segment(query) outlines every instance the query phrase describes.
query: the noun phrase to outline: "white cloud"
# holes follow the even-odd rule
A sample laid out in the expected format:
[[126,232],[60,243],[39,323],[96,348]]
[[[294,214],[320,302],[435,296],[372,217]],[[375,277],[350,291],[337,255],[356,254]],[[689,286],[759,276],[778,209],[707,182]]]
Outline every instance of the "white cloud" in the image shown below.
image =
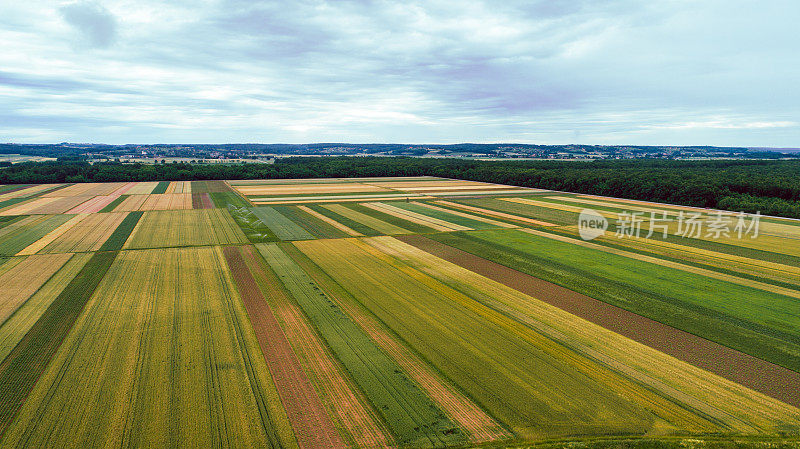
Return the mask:
[[743,0],[700,2],[576,1],[429,1],[309,0],[294,2],[235,0],[178,1],[118,0],[56,4],[43,0],[10,3],[0,18],[0,41],[8,43],[0,54],[0,100],[3,140],[35,141],[60,140],[123,142],[156,141],[320,141],[339,140],[428,142],[496,141],[618,143],[754,145],[796,146],[800,133],[794,118],[800,116],[800,93],[795,86],[800,70],[794,39],[800,4],[787,0],[757,6]]

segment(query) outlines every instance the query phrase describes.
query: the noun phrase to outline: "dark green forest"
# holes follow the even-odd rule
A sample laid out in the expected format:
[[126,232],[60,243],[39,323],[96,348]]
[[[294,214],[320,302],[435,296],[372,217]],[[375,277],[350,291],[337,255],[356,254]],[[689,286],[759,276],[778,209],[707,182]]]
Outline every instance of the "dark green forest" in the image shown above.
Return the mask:
[[587,162],[565,161],[488,161],[399,157],[297,157],[280,159],[275,164],[154,164],[88,163],[79,159],[63,158],[56,162],[31,162],[0,168],[0,183],[4,184],[229,179],[400,176],[417,176],[426,175],[653,201],[732,210],[800,218],[800,160],[771,161],[765,160],[735,160],[689,161],[655,159],[635,160],[602,160]]

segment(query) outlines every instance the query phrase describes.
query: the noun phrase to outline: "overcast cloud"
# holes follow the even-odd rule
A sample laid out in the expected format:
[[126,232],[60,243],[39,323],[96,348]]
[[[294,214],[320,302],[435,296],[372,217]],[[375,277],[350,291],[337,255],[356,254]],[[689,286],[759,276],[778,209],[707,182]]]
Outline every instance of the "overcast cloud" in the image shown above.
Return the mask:
[[395,142],[418,143],[491,142],[777,146],[800,147],[800,32],[800,2],[794,0],[757,2],[740,0],[476,1],[402,1],[339,0],[321,1],[178,0],[166,2],[134,0],[60,2],[30,1],[0,3],[0,141],[144,143],[165,142]]

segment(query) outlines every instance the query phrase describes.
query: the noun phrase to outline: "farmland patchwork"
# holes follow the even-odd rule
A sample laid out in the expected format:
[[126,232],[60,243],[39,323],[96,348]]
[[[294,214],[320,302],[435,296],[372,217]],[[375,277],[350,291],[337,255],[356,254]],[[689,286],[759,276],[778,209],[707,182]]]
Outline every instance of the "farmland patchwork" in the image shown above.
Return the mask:
[[[703,446],[704,442],[770,447],[800,437],[800,224],[788,219],[762,216],[757,236],[732,228],[725,234],[687,233],[682,219],[694,213],[732,225],[743,218],[735,213],[433,177],[392,178],[127,182],[0,186],[0,447],[196,447],[355,448],[499,446],[625,444],[662,447]],[[645,226],[641,235],[611,230],[584,239],[579,218],[586,209],[619,228],[625,217],[661,217],[666,224],[656,232]]]

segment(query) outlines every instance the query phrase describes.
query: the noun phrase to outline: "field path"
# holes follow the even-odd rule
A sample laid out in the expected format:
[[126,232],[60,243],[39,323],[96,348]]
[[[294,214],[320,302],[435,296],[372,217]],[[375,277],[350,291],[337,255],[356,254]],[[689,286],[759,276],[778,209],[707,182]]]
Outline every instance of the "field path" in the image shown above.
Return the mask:
[[237,247],[224,247],[223,252],[237,285],[260,346],[292,425],[299,444],[302,448],[345,448],[345,444],[326,412],[317,394],[303,370],[289,343],[245,263]]
[[615,306],[526,274],[475,255],[419,235],[396,236],[396,238],[436,256],[541,300],[638,342],[794,406],[800,407],[800,373],[746,354]]

